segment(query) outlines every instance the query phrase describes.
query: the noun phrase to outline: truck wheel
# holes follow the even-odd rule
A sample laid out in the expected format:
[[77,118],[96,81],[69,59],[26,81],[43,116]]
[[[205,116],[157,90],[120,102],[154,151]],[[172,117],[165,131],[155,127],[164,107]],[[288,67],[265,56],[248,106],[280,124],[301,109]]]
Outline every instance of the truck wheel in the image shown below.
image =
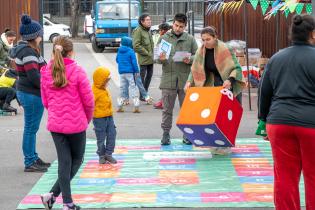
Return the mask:
[[105,47],[106,46],[98,46],[94,35],[93,37],[92,35],[91,40],[92,44],[92,48],[95,53],[102,53],[104,51]]

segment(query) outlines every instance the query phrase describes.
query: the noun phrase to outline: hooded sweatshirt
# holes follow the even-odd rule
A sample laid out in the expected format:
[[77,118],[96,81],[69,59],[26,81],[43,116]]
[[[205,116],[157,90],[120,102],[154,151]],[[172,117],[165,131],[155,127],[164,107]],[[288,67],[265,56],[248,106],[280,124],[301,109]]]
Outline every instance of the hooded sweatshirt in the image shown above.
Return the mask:
[[17,84],[17,90],[20,91],[35,95],[40,97],[40,70],[46,63],[43,57],[40,55],[24,41],[20,41],[17,46],[11,49],[9,53],[11,58],[15,58],[16,68],[19,78]]
[[52,69],[53,63],[52,59],[45,67],[41,68],[41,87],[42,101],[44,106],[48,111],[48,118],[47,129],[52,132],[67,134],[79,133],[86,130],[90,121],[91,121],[94,107],[94,102],[93,95],[89,81],[85,72],[76,62],[68,58],[64,58],[66,77],[68,82],[66,86],[62,88],[58,88],[53,85]]
[[92,89],[94,94],[95,104],[94,114],[94,118],[102,118],[112,116],[113,114],[112,102],[111,97],[109,92],[106,88],[105,82],[107,82],[109,78],[110,74],[110,71],[106,68],[102,67],[98,67],[95,71],[93,75],[93,85]]
[[132,39],[128,37],[123,37],[121,41],[121,46],[119,47],[116,59],[116,61],[118,64],[118,68],[119,74],[134,73],[138,73],[139,71],[139,69],[135,53],[133,49],[132,48]]

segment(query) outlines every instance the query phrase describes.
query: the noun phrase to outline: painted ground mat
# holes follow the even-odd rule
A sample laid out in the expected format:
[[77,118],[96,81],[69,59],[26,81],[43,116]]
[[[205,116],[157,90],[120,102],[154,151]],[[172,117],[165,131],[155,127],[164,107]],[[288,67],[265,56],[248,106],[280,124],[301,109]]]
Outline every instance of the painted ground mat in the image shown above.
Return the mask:
[[[139,140],[117,140],[114,157],[118,160],[118,164],[113,165],[107,164],[99,165],[96,153],[96,140],[88,140],[86,150],[84,162],[76,176],[72,181],[72,193],[75,203],[84,208],[112,208],[135,207],[273,207],[273,172],[271,152],[269,143],[261,139],[250,138],[252,139],[237,139],[237,145],[228,156],[213,155],[212,159],[208,148],[194,147],[190,145],[183,145],[181,140],[172,140],[172,145],[166,146],[159,146],[160,140],[145,139]],[[30,192],[19,204],[18,209],[43,208],[39,195],[48,192],[57,178],[57,160],[40,179]],[[62,200],[59,196],[54,208],[61,207]],[[304,194],[301,194],[301,201],[304,206]],[[303,184],[301,183],[301,192],[304,193]]]

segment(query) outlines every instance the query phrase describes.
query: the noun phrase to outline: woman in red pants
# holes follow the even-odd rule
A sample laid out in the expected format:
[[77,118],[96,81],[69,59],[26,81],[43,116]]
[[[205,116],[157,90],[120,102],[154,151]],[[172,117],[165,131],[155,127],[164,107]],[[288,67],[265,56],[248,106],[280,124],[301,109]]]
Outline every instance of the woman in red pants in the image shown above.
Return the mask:
[[276,210],[300,210],[299,184],[301,173],[303,173],[305,186],[306,210],[315,210],[315,68],[315,18],[309,15],[295,15],[293,19],[290,31],[290,35],[293,45],[280,51],[271,58],[267,65],[260,84],[258,106],[259,104],[259,119],[267,123],[267,134],[271,144],[273,158],[274,160],[274,199]]

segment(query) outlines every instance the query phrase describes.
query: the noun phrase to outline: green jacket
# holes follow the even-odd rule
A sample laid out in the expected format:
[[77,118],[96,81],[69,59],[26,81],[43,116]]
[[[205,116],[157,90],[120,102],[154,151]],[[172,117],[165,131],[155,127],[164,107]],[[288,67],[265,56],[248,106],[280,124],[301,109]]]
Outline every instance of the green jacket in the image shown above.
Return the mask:
[[136,53],[137,53],[138,61],[139,65],[148,65],[153,64],[153,51],[154,45],[152,37],[151,32],[147,30],[140,25],[134,30],[132,35],[133,41],[133,47]]
[[[158,43],[160,43],[162,39],[172,44],[172,48],[168,60],[164,61],[159,61],[162,65],[162,76],[160,85],[160,89],[183,89],[190,73],[191,69],[191,65],[194,59],[194,56],[198,48],[197,43],[194,37],[185,32],[178,39],[172,32],[168,32],[159,39]],[[190,61],[189,65],[183,62],[174,62],[172,58],[177,51],[186,51],[191,53]]]
[[8,54],[9,48],[2,40],[0,37],[0,65],[3,66],[7,66],[9,62],[9,58]]

